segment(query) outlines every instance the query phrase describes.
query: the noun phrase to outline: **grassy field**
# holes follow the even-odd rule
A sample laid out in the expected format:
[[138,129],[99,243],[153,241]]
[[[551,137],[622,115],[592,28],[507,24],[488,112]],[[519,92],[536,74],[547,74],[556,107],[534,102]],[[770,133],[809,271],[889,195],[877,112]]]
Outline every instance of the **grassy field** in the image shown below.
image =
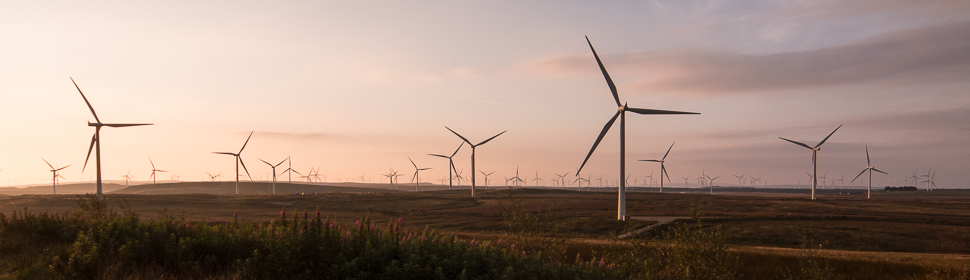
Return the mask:
[[[924,275],[942,267],[957,267],[970,262],[970,192],[954,191],[879,193],[871,201],[857,195],[823,195],[816,201],[809,200],[804,195],[762,194],[755,193],[723,195],[635,192],[628,193],[628,213],[632,216],[690,216],[691,204],[700,211],[704,227],[718,227],[732,249],[750,262],[797,262],[809,253],[831,260],[834,267],[848,277],[861,266],[874,270],[903,275]],[[258,194],[269,190],[264,183],[242,183],[243,195],[230,195],[234,190],[234,182],[197,182],[134,186],[105,195],[111,203],[126,202],[135,213],[148,218],[157,216],[160,210],[183,213],[189,220],[227,221],[237,214],[242,220],[267,221],[275,219],[284,207],[288,212],[319,211],[324,215],[347,223],[367,215],[376,221],[390,221],[402,218],[406,226],[418,229],[427,228],[482,240],[497,240],[510,231],[502,215],[508,202],[506,190],[481,190],[478,197],[471,198],[467,189],[448,191],[441,186],[428,186],[432,191],[413,192],[413,185],[396,187],[378,184],[333,184],[326,186],[294,184],[277,184],[278,195]],[[513,194],[533,210],[542,210],[562,217],[562,226],[570,232],[570,252],[589,254],[608,244],[609,235],[623,233],[652,224],[644,221],[619,222],[615,220],[616,194],[612,192],[516,189]],[[26,209],[31,213],[69,211],[79,195],[17,195],[0,197],[0,212],[7,214]],[[657,227],[644,233],[641,238],[656,237],[683,221]],[[752,279],[776,277],[754,270],[743,273]],[[293,195],[297,192],[310,193],[305,195]]]

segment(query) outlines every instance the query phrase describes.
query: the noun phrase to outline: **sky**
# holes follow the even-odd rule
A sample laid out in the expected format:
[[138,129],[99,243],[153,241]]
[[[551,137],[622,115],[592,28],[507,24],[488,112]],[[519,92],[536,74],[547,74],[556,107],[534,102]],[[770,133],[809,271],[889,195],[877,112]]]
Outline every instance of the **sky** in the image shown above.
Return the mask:
[[[874,166],[890,175],[874,174],[873,186],[899,186],[914,173],[934,172],[938,188],[970,188],[970,8],[969,1],[814,1],[151,1],[14,1],[0,3],[0,113],[0,186],[50,183],[51,172],[41,158],[64,168],[62,183],[93,180],[93,160],[81,171],[94,129],[85,123],[94,119],[69,78],[75,79],[104,123],[155,123],[151,126],[101,129],[102,170],[105,180],[118,180],[129,171],[135,180],[147,180],[154,165],[184,180],[208,180],[207,172],[233,178],[234,158],[211,152],[236,152],[254,131],[241,157],[253,178],[266,178],[272,171],[260,159],[276,163],[291,156],[293,168],[304,173],[315,167],[330,181],[387,181],[381,174],[397,169],[405,182],[415,170],[408,158],[424,169],[421,181],[440,183],[449,162],[426,154],[451,154],[461,142],[446,126],[475,142],[508,131],[476,150],[478,172],[491,173],[492,186],[516,173],[530,181],[537,175],[549,186],[556,174],[575,173],[616,106],[584,36],[588,36],[618,88],[620,98],[631,107],[697,112],[701,115],[627,115],[626,134],[627,172],[640,186],[652,172],[657,181],[660,164],[637,161],[660,158],[674,142],[666,164],[673,186],[696,186],[698,175],[720,176],[716,185],[737,185],[742,173],[761,178],[761,184],[808,185],[812,151],[778,139],[782,137],[815,145],[839,125],[843,125],[819,150],[818,170],[830,185],[846,184],[866,167],[866,146]],[[619,126],[615,124],[582,170],[582,176],[614,182],[619,179]],[[466,144],[455,157],[456,168],[469,176],[471,151]],[[869,180],[865,175],[852,185],[861,187]]]

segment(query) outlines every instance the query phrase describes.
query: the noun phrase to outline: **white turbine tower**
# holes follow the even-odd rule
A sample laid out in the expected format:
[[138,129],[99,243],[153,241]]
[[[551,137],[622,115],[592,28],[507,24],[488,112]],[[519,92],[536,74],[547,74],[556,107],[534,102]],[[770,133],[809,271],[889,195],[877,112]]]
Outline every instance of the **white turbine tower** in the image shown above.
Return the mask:
[[791,140],[785,138],[779,137],[781,139],[812,150],[813,155],[812,157],[813,169],[811,191],[811,199],[815,201],[816,197],[817,177],[817,153],[820,149],[820,146],[826,142],[842,125],[841,125],[834,130],[825,138],[823,140],[813,147],[803,143]]
[[51,168],[52,176],[53,176],[52,180],[53,186],[52,190],[54,195],[56,195],[56,188],[58,180],[58,178],[64,178],[64,177],[58,174],[58,172],[72,165],[63,166],[65,167],[56,168],[44,159],[42,158],[43,161]]
[[415,190],[417,193],[420,180],[419,175],[419,171],[428,170],[433,168],[418,168],[416,164],[409,157],[409,162],[410,160],[415,169],[415,173],[412,177],[412,181],[414,181],[416,185],[415,186]]
[[452,172],[453,170],[457,175],[457,170],[453,162],[453,158],[464,144],[464,142],[462,142],[459,146],[453,153],[452,155],[448,156],[436,154],[427,154],[429,155],[437,157],[445,158],[449,160],[449,180],[448,178],[449,184],[449,190],[453,190],[453,184],[452,180],[454,176]]

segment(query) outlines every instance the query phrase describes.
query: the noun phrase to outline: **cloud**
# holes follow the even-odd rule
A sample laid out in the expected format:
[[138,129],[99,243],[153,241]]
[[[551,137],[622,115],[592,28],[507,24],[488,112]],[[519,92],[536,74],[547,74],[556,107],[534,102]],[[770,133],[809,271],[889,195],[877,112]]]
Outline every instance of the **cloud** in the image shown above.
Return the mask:
[[[633,52],[620,55],[603,55],[604,65],[613,72],[615,80],[622,83],[623,79],[616,78],[618,72],[624,77],[631,75],[641,76],[625,87],[634,92],[654,93],[660,91],[707,94],[734,93],[761,93],[786,90],[822,88],[835,86],[871,83],[888,86],[921,85],[943,83],[967,83],[970,68],[970,21],[953,21],[917,28],[890,32],[841,45],[805,51],[757,55],[701,50],[668,50],[649,52]],[[542,75],[587,75],[598,72],[590,55],[580,56],[562,56],[528,63],[522,66],[531,72]]]
[[857,120],[852,121],[852,124],[864,127],[872,127],[878,129],[886,129],[914,131],[936,130],[941,131],[964,133],[970,132],[970,106],[960,106],[951,108],[927,111],[908,112],[864,117]]

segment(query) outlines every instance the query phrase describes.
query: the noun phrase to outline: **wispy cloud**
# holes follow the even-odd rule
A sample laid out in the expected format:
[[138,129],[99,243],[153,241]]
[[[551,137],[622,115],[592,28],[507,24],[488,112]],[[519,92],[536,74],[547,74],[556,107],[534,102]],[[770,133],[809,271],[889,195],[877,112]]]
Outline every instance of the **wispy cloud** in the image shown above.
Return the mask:
[[324,133],[302,133],[280,132],[267,132],[259,131],[254,133],[262,137],[283,139],[294,140],[320,140],[329,138],[332,135]]
[[[662,91],[707,94],[734,93],[755,93],[869,83],[890,86],[948,83],[966,83],[970,68],[970,21],[951,21],[929,26],[891,32],[841,45],[806,51],[755,55],[703,50],[671,50],[648,52],[635,52],[619,55],[602,55],[607,68],[627,76],[633,74],[644,77],[628,83],[627,89],[635,92],[653,92]],[[523,66],[536,74],[569,75],[588,75],[596,72],[588,55],[580,56],[560,57],[529,63]]]

